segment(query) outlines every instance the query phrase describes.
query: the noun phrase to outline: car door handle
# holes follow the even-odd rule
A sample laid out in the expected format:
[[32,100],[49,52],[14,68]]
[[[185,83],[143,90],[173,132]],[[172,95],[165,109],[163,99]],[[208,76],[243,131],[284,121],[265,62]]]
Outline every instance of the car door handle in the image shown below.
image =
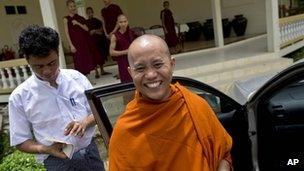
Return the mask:
[[272,114],[277,118],[284,118],[286,116],[286,112],[283,106],[281,105],[276,105],[278,106],[273,106],[272,109]]

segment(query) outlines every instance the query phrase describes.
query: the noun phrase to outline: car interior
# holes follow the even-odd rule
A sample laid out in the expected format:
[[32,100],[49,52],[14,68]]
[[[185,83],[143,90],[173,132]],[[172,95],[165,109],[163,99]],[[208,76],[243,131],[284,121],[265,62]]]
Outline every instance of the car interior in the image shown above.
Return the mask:
[[[205,84],[191,79],[180,77],[174,77],[172,82],[178,82],[186,87],[206,100],[210,105],[227,131],[233,139],[233,148],[231,153],[233,161],[234,169],[237,171],[252,170],[251,149],[251,144],[248,135],[248,126],[246,113],[243,107],[230,98],[217,90]],[[94,89],[86,92],[90,104],[98,124],[99,129],[105,142],[106,147],[113,128],[118,117],[124,110],[127,104],[134,96],[134,91],[135,89],[133,83],[128,84],[120,84],[99,88]]]
[[303,170],[304,168],[303,164],[292,163],[293,159],[297,159],[301,161],[303,159],[304,149],[304,140],[301,136],[304,131],[304,80],[296,80],[284,85],[284,87],[280,87],[264,95],[257,106],[258,140],[258,155],[260,170],[291,170],[296,169]]

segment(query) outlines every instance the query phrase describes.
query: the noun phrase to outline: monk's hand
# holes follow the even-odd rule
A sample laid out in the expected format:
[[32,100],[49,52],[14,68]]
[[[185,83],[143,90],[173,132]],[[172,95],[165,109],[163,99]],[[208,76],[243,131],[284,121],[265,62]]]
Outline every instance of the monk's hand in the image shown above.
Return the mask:
[[112,32],[108,34],[107,37],[110,41],[111,39],[111,38],[114,33]]
[[57,142],[55,143],[50,146],[45,146],[43,151],[44,151],[43,153],[49,154],[56,157],[63,159],[65,159],[68,157],[64,154],[66,153],[63,153],[62,148],[63,148],[67,145],[66,144]]
[[74,53],[77,51],[75,47],[73,46],[75,45],[70,45],[71,52]]
[[74,20],[72,20],[72,24],[75,25],[80,25],[80,23],[78,21]]
[[164,34],[167,34],[168,33],[166,29],[164,29]]
[[96,31],[95,30],[91,30],[90,33],[90,35],[96,34]]
[[77,121],[73,121],[69,123],[66,127],[64,133],[64,135],[70,135],[82,137],[84,135],[86,128],[86,123],[84,122]]
[[223,159],[222,159],[219,164],[218,169],[218,171],[232,171],[231,168],[233,167],[231,167],[229,162],[227,160]]

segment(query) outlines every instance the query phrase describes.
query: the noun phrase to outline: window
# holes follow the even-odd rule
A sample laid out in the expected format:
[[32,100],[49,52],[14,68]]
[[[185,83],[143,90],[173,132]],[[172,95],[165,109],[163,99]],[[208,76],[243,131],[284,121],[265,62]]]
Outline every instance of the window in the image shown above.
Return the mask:
[[27,12],[26,7],[24,6],[17,6],[18,15],[19,14],[26,14]]
[[16,11],[15,6],[5,6],[5,10],[7,15],[16,14]]

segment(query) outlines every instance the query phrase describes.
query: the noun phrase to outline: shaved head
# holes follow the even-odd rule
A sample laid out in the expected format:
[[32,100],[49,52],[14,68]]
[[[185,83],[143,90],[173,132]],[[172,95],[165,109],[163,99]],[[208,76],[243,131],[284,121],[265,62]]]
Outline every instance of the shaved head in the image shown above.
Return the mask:
[[117,20],[120,20],[122,18],[127,18],[126,15],[122,14],[120,14],[117,18]]
[[169,48],[163,39],[157,36],[148,34],[137,38],[133,42],[130,46],[128,50],[128,57],[129,65],[128,70],[133,80],[135,86],[138,92],[146,99],[152,101],[162,101],[166,99],[170,96],[171,92],[170,86],[175,65],[175,60],[171,56],[169,52]]
[[172,58],[171,57],[168,46],[167,45],[165,41],[161,38],[157,36],[149,34],[144,34],[146,35],[143,35],[134,40],[130,46],[129,45],[128,56],[129,65],[132,66],[133,64],[133,57],[138,54],[145,53],[150,50],[158,50],[164,53],[170,58]]

